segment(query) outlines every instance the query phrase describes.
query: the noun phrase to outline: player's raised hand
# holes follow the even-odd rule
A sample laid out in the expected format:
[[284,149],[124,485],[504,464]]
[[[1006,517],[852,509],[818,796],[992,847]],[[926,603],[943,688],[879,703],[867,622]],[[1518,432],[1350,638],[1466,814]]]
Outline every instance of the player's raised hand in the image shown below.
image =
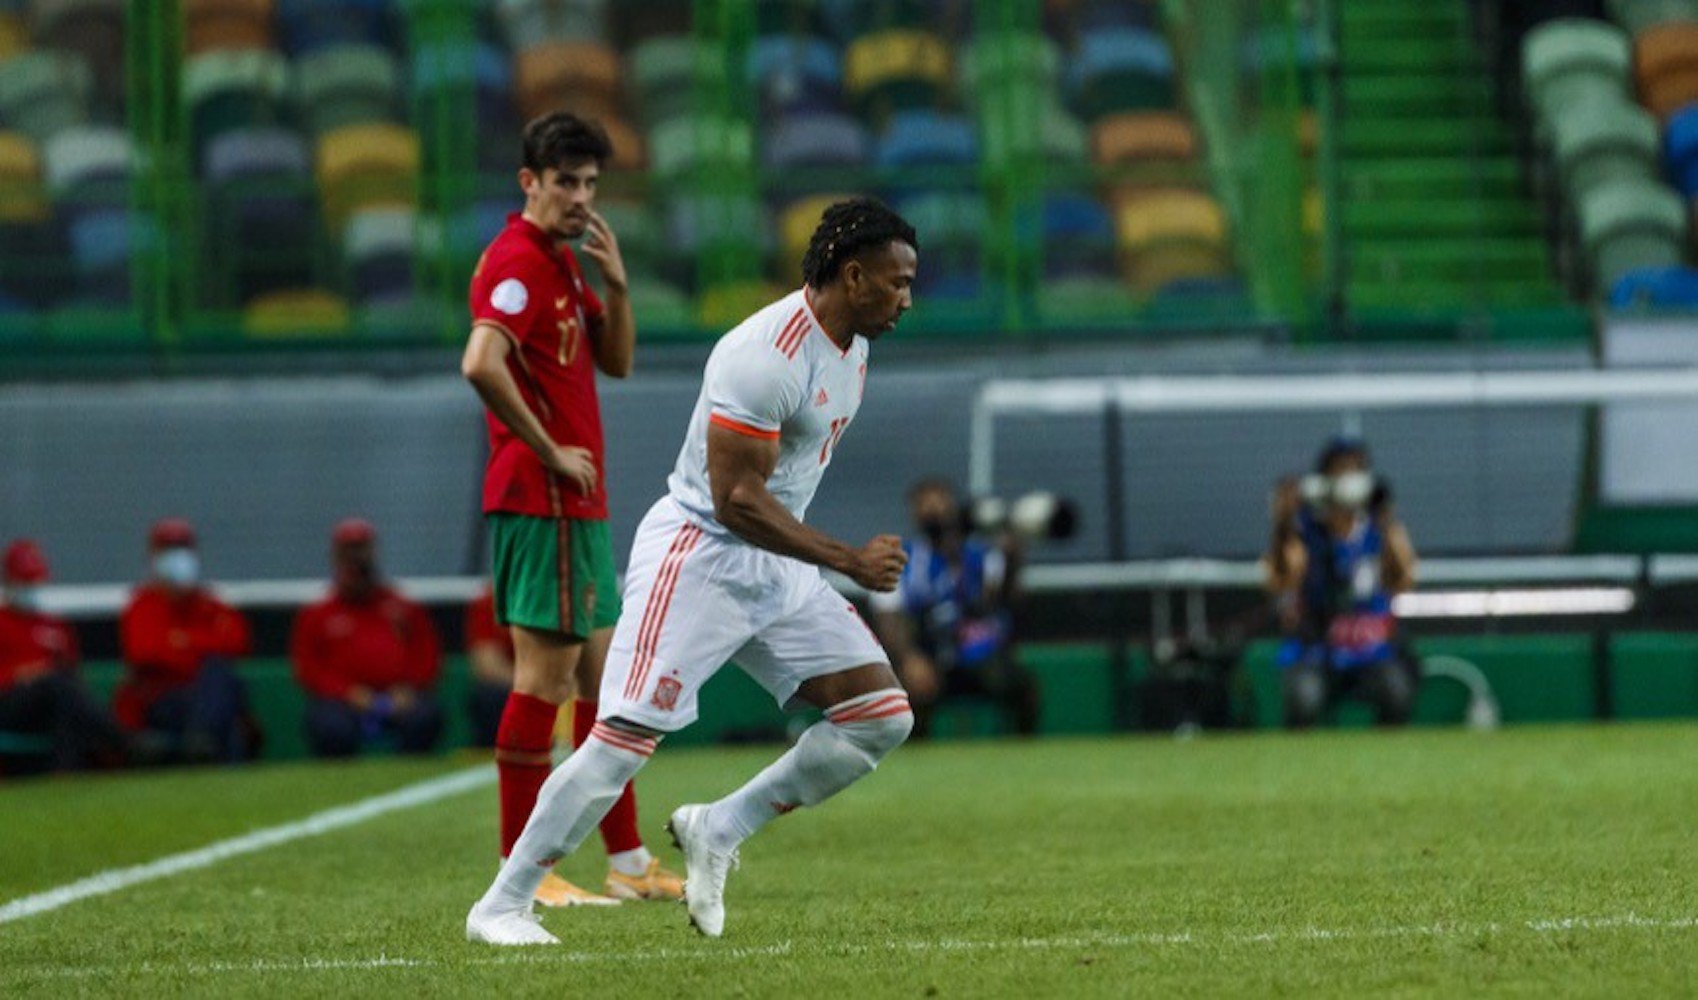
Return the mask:
[[582,252],[596,261],[602,272],[605,280],[610,287],[622,289],[627,288],[627,275],[616,235],[603,217],[591,209],[588,214],[587,235],[581,247]]
[[898,584],[907,560],[900,538],[893,535],[880,535],[871,540],[859,551],[854,569],[849,575],[858,584],[872,591],[887,592],[894,590]]
[[592,453],[584,447],[556,445],[548,453],[542,456],[545,466],[553,473],[571,480],[586,496],[595,493],[597,473]]

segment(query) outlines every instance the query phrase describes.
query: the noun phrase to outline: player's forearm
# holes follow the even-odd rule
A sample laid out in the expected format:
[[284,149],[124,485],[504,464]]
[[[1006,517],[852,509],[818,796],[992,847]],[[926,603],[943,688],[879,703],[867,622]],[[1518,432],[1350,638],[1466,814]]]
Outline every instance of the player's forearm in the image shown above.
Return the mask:
[[800,522],[769,493],[763,484],[747,484],[730,490],[725,497],[716,503],[715,517],[730,531],[756,547],[818,566],[848,573],[854,562],[856,550]]
[[464,374],[491,413],[523,442],[539,455],[546,454],[554,445],[540,421],[525,403],[517,385],[504,363],[498,365],[469,368]]
[[599,369],[608,376],[622,379],[628,377],[634,368],[635,326],[634,315],[626,289],[610,287],[606,297],[602,328],[594,340],[596,361]]

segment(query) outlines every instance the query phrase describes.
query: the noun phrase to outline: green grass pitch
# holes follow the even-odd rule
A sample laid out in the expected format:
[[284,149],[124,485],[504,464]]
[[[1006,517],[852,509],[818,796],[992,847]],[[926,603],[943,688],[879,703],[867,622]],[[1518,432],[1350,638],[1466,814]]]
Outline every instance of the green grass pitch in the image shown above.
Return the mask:
[[[1456,731],[958,743],[907,747],[837,801],[781,819],[748,844],[728,886],[728,933],[716,942],[695,936],[678,905],[646,904],[545,914],[564,947],[501,952],[463,942],[463,914],[494,872],[493,786],[0,925],[0,996],[819,996],[1698,996],[1698,726],[1526,729],[1484,734]],[[0,902],[310,814],[468,765],[464,760],[386,761],[64,780],[0,785]],[[673,805],[723,794],[777,751],[662,749],[640,781],[643,821],[655,847]],[[597,884],[603,859],[596,841],[566,863],[567,875]]]

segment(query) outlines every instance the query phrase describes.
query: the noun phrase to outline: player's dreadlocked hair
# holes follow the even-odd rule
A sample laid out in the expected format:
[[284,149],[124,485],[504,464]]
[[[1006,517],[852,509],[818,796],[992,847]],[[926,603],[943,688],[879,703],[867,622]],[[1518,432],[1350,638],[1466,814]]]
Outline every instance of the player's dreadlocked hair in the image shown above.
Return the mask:
[[862,197],[835,203],[826,209],[803,257],[802,272],[804,280],[810,287],[820,288],[837,276],[843,263],[864,251],[898,240],[918,250],[917,236],[913,227],[898,214],[876,199]]
[[574,167],[592,159],[599,167],[605,166],[613,151],[611,142],[605,130],[596,122],[565,111],[557,111],[534,119],[525,126],[522,135],[522,165],[539,174],[548,168]]

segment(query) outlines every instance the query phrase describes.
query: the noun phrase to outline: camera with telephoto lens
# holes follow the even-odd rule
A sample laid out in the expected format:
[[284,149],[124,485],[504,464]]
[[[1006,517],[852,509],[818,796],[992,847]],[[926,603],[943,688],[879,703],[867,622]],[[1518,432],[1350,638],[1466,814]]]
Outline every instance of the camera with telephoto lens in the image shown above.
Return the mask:
[[1046,540],[1063,540],[1073,536],[1078,526],[1077,505],[1071,500],[1049,492],[1038,491],[1025,494],[1012,500],[995,497],[978,498],[962,505],[961,516],[964,528],[969,532],[993,533],[1007,531],[1027,541]]
[[1339,508],[1358,511],[1365,510],[1376,513],[1385,507],[1391,500],[1391,488],[1387,481],[1370,471],[1356,470],[1333,476],[1314,474],[1305,475],[1300,482],[1300,491],[1303,502],[1312,510]]

